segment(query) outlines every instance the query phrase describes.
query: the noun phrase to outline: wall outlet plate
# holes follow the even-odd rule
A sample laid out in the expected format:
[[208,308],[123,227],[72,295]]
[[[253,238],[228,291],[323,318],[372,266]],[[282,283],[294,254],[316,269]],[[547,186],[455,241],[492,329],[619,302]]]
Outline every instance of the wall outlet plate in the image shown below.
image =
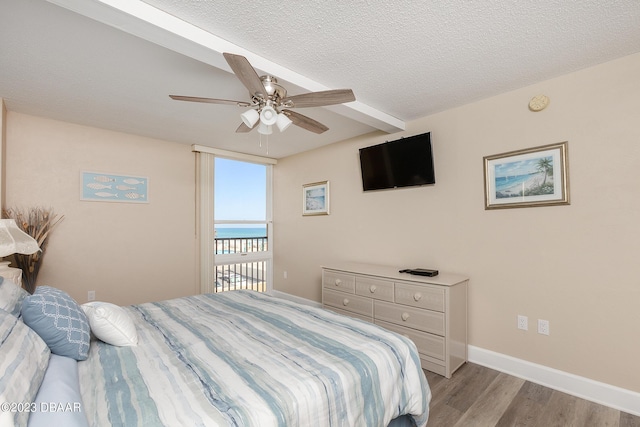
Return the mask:
[[549,321],[547,320],[538,319],[538,332],[539,334],[548,335],[550,334],[550,330]]
[[527,316],[519,315],[517,317],[517,325],[518,329],[524,330],[528,330],[528,318]]

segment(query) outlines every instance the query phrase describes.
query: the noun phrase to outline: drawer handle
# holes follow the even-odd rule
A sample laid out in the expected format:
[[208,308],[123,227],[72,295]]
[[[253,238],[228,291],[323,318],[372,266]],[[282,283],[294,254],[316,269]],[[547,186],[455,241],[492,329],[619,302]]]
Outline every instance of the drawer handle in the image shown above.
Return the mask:
[[418,293],[415,293],[413,297],[416,302],[417,302],[422,298],[422,294],[420,292],[416,292]]
[[403,321],[407,321],[408,320],[410,316],[409,313],[405,312],[404,312],[401,317]]
[[349,304],[349,301],[346,297],[343,301],[343,305],[346,306]]
[[375,293],[376,289],[377,289],[375,285],[371,285],[369,289],[371,293]]
[[340,279],[336,279],[335,281],[335,285],[337,286],[341,286],[340,285],[342,282],[342,280]]

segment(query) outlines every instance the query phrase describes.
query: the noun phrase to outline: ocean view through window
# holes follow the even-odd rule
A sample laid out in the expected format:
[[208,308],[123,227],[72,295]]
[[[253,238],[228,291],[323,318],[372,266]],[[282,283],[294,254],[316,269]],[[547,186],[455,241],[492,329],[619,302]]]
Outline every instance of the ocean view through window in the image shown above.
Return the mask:
[[267,165],[220,158],[216,158],[214,169],[214,244],[215,286],[209,286],[208,292],[218,292],[242,289],[249,289],[264,292],[268,289],[272,256],[270,248],[270,213],[267,207],[270,206],[269,193],[270,166]]
[[216,237],[221,238],[227,238],[250,237],[266,237],[267,230],[265,225],[264,227],[216,227]]

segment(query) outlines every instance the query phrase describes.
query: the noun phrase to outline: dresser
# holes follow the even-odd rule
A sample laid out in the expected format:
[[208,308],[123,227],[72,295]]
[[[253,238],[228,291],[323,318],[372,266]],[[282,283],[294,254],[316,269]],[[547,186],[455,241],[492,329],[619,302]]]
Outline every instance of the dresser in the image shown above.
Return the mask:
[[398,272],[402,268],[358,263],[342,263],[322,266],[322,299],[323,307],[332,311],[371,322],[410,338],[416,344],[423,368],[449,378],[455,370],[467,361],[467,296],[468,278],[461,275],[442,273],[434,277],[417,276]]

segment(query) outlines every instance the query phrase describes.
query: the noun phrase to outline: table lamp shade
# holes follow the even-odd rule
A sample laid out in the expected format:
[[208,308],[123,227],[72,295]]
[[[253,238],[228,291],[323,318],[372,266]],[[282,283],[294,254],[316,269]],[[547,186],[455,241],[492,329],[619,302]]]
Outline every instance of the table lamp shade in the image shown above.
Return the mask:
[[36,240],[18,227],[14,219],[0,219],[0,257],[4,257],[15,253],[29,255],[34,253],[40,250],[39,246]]

